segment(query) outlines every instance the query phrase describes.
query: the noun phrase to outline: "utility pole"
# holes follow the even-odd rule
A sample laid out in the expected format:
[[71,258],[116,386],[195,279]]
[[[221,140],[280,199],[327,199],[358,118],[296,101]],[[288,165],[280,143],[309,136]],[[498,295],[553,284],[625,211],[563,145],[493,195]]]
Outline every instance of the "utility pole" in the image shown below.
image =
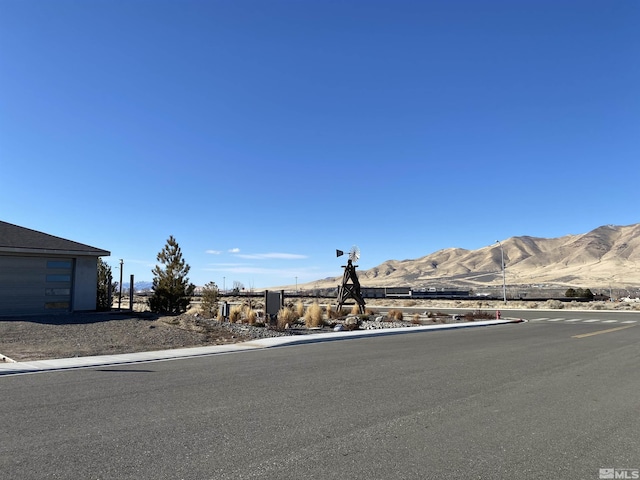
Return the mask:
[[120,259],[120,276],[119,293],[118,308],[120,311],[121,307],[122,291],[123,287],[122,282],[123,284],[123,259]]
[[506,274],[505,269],[504,254],[504,250],[502,245],[500,241],[496,239],[496,241],[499,245],[501,249],[501,261],[502,265],[503,287],[503,300],[505,304],[507,302],[506,291]]
[[130,288],[129,297],[130,295],[129,304],[129,310],[133,311],[134,309],[134,295],[135,291],[134,282],[134,274],[130,274]]

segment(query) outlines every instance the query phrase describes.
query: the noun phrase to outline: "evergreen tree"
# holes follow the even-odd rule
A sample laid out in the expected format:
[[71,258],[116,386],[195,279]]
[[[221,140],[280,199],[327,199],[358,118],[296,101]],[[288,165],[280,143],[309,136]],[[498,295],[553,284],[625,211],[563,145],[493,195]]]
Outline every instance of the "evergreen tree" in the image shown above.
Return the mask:
[[116,291],[119,282],[112,282],[112,271],[110,266],[100,258],[98,258],[97,271],[97,310],[111,310],[111,304],[112,292]]
[[211,318],[215,316],[218,308],[219,295],[219,291],[218,287],[215,282],[208,282],[203,288],[202,293],[201,308],[203,315],[207,318]]
[[157,261],[165,266],[157,265],[152,271],[154,276],[152,289],[153,293],[149,300],[150,310],[155,313],[172,314],[184,313],[188,307],[195,288],[189,281],[187,275],[191,267],[184,261],[180,247],[174,237],[170,236],[165,246],[157,256]]

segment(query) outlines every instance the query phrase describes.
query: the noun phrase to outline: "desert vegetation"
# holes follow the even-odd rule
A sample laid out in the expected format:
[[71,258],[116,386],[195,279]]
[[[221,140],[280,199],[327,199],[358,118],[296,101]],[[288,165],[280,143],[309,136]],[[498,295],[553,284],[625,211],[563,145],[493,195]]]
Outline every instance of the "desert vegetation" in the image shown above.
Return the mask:
[[276,324],[277,329],[282,330],[287,329],[285,328],[290,328],[294,321],[297,320],[296,312],[290,307],[284,307],[280,309],[277,315]]
[[316,328],[322,325],[324,320],[323,311],[318,302],[314,302],[307,310],[304,316],[305,320],[305,324],[307,328]]
[[215,282],[210,282],[206,284],[202,291],[200,308],[201,314],[207,318],[211,318],[215,317],[218,313],[219,295],[219,290]]

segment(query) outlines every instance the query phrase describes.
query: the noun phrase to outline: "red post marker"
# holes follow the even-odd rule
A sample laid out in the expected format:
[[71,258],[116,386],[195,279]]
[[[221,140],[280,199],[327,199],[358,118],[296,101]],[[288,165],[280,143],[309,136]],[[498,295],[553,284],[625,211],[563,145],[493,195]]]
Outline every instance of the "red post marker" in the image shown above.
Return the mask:
[[496,319],[500,320],[499,319],[501,318],[501,314],[500,310],[497,310],[496,313]]

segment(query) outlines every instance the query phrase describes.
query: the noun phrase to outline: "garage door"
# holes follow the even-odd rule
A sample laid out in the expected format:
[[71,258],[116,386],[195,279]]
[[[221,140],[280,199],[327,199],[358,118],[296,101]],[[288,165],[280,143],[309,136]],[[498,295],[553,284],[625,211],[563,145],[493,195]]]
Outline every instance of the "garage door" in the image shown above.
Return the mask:
[[73,273],[73,258],[54,258],[22,256],[0,256],[0,315],[66,312],[70,310]]

